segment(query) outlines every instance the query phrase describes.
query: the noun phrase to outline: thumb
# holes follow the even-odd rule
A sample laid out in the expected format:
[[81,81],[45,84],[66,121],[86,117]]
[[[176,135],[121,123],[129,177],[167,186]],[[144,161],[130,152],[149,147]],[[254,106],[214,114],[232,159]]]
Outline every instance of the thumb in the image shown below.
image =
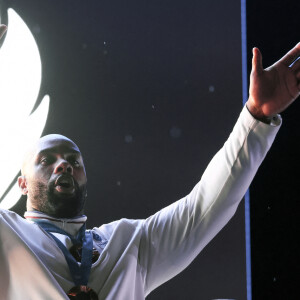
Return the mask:
[[259,49],[255,47],[254,47],[252,51],[253,52],[252,65],[252,71],[258,74],[262,73],[263,71],[262,59],[262,55]]

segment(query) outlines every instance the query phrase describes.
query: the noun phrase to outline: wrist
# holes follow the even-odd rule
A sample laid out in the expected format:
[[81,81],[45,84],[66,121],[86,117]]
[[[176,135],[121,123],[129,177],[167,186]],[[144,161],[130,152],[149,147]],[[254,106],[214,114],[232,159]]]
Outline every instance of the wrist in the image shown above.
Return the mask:
[[274,116],[267,116],[263,113],[262,109],[259,108],[253,104],[254,103],[248,100],[246,103],[246,106],[251,115],[256,119],[262,122],[267,124],[271,124],[273,117]]

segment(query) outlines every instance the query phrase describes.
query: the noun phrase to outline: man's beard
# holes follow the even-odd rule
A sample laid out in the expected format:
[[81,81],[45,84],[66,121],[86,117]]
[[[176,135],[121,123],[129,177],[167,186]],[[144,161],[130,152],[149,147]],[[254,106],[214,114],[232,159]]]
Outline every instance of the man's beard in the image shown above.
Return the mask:
[[55,194],[55,181],[52,181],[47,185],[41,182],[35,182],[34,185],[33,192],[29,194],[32,208],[51,216],[58,218],[70,218],[75,217],[82,214],[87,195],[86,184],[79,186],[77,182],[74,180],[75,191],[73,195]]

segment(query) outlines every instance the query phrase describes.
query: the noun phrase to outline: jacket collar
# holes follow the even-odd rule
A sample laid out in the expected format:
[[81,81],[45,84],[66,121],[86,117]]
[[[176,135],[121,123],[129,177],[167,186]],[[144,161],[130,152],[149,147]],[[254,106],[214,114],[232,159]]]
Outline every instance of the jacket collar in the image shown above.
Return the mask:
[[35,222],[36,220],[40,220],[51,223],[52,224],[62,229],[72,235],[76,235],[79,230],[85,222],[86,222],[87,218],[85,215],[74,217],[76,218],[56,218],[43,213],[38,211],[26,211],[24,215],[25,218],[30,222]]

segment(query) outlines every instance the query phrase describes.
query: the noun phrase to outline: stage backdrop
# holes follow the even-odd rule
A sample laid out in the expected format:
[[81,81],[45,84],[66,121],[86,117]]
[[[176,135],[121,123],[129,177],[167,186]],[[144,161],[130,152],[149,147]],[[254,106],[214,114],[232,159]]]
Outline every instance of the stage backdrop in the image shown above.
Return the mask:
[[[88,176],[88,201],[86,205],[88,227],[97,226],[121,218],[145,218],[189,193],[200,177],[209,161],[226,140],[242,108],[241,24],[240,1],[191,0],[186,2],[177,0],[155,1],[134,0],[126,1],[14,0],[1,2],[1,15],[4,20],[9,6],[24,20],[37,42],[42,62],[42,82],[35,109],[47,93],[50,97],[49,112],[43,134],[58,133],[68,136],[78,144],[83,154]],[[212,299],[217,298],[246,299],[246,276],[244,206],[243,201],[235,216],[221,232],[185,271],[149,295],[147,299]],[[22,198],[12,209],[23,215],[26,200]],[[15,159],[8,155],[7,160]],[[22,53],[22,43],[19,49]]]

